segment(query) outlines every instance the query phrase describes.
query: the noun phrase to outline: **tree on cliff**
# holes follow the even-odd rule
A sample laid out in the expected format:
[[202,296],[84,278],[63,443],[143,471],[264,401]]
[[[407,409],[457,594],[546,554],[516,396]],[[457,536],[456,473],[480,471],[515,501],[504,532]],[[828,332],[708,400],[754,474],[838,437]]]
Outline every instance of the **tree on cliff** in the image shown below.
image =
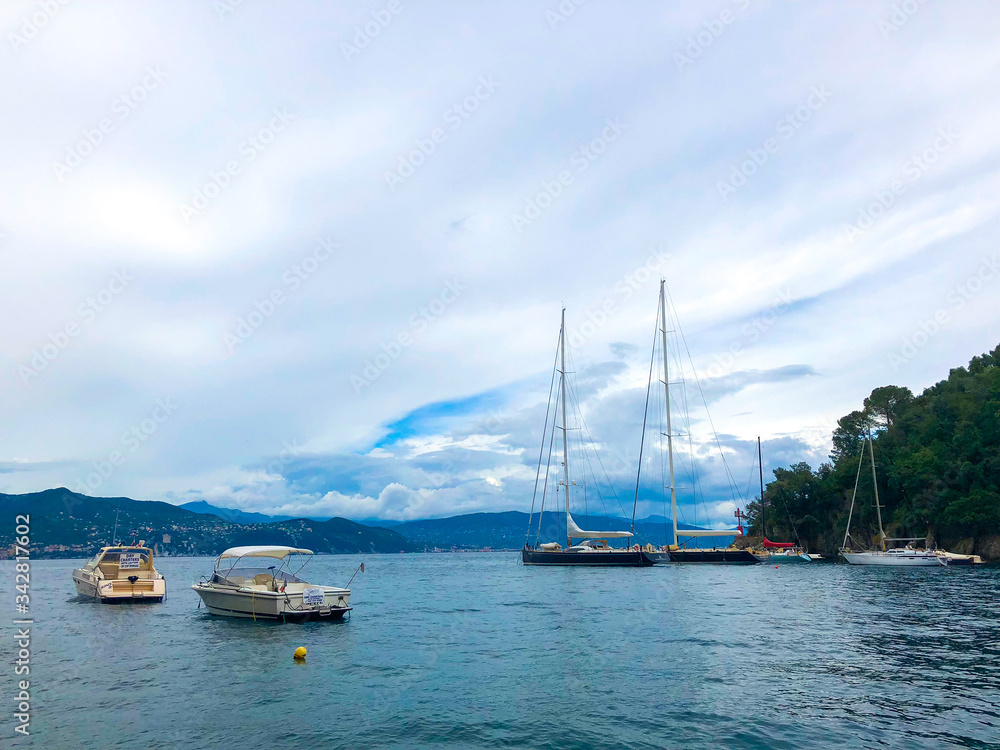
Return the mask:
[[[1000,345],[990,353],[972,359],[968,367],[953,368],[948,377],[915,397],[908,388],[892,385],[874,389],[861,408],[840,419],[833,435],[831,461],[814,472],[806,463],[776,470],[765,490],[768,536],[774,539],[800,539],[814,549],[836,551],[842,538],[864,438],[872,434],[878,473],[879,495],[890,536],[919,537],[931,532],[942,543],[971,537],[974,545],[983,536],[1000,534]],[[860,484],[854,522],[871,524],[871,479]],[[759,503],[752,503],[749,509],[751,532],[759,530]]]

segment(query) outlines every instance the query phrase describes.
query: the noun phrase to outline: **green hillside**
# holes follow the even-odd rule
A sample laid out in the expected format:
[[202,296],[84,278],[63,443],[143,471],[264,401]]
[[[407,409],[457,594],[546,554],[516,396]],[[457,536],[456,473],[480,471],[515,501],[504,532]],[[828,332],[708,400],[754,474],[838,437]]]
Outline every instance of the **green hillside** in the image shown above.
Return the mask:
[[[841,418],[834,433],[832,459],[815,470],[803,462],[774,472],[775,479],[765,489],[768,536],[773,540],[799,538],[812,549],[834,554],[842,542],[865,434],[872,432],[884,523],[888,537],[921,537],[930,534],[937,544],[952,551],[977,554],[1000,560],[1000,346],[988,354],[973,358],[968,367],[953,368],[948,377],[915,397],[908,388],[890,385],[875,389],[858,410]],[[876,529],[870,464],[863,464],[851,536],[870,541]],[[751,534],[760,534],[759,503],[750,504]]]

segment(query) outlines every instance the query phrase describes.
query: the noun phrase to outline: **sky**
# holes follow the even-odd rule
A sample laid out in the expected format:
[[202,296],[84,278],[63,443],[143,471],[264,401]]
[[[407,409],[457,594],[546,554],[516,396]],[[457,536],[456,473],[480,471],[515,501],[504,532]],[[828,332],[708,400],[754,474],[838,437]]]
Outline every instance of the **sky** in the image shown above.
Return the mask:
[[[681,519],[723,529],[753,486],[756,436],[762,437],[765,468],[826,461],[833,427],[877,386],[896,383],[918,392],[1000,342],[1000,140],[1000,15],[978,2],[578,2],[260,2],[84,3],[55,0],[0,5],[0,135],[0,492],[21,493],[62,486],[91,495],[212,504],[268,513],[401,520],[530,508],[563,305],[581,430],[607,468],[609,512],[632,503],[661,276],[683,329],[690,413],[687,442],[702,489],[681,491]],[[657,430],[648,431],[638,515],[663,512]]]

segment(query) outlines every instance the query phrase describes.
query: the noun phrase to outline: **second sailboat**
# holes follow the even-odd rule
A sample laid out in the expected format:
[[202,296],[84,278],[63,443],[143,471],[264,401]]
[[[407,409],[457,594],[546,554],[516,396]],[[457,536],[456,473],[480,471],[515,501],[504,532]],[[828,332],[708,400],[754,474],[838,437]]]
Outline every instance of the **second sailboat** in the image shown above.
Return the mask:
[[[654,559],[636,545],[629,548],[612,548],[606,540],[610,538],[630,538],[634,536],[634,526],[632,531],[588,531],[580,528],[571,514],[570,488],[578,485],[570,480],[569,443],[567,433],[570,429],[567,422],[567,377],[565,335],[565,307],[562,312],[556,362],[553,373],[535,483],[535,495],[539,495],[539,484],[541,480],[541,504],[535,543],[531,545],[530,538],[534,516],[535,496],[532,501],[532,510],[529,520],[528,538],[522,551],[522,561],[524,565],[646,567],[654,564]],[[553,444],[556,429],[562,432],[562,480],[556,480],[556,493],[562,487],[565,503],[566,547],[555,541],[539,543],[549,482]],[[559,377],[556,407],[551,426],[549,422],[556,372]],[[547,436],[548,438],[548,459],[543,477],[541,469]],[[561,425],[555,425],[555,417],[561,412]]]

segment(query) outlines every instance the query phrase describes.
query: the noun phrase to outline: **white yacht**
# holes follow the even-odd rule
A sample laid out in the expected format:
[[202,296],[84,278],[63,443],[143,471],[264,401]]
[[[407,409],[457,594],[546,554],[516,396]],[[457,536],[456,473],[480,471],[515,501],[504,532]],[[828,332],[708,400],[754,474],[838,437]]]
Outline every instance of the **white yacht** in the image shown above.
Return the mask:
[[[858,474],[856,478],[844,541],[840,553],[850,565],[866,565],[908,567],[946,567],[950,563],[947,556],[939,554],[934,550],[916,549],[912,544],[919,539],[908,538],[902,539],[887,539],[884,531],[878,494],[877,478],[874,458],[873,443],[870,434],[862,445],[859,461]],[[851,523],[861,471],[864,461],[864,449],[867,444],[870,453],[874,500],[878,524],[878,534],[876,539],[880,549],[866,551],[856,551],[848,547]],[[886,541],[907,542],[906,547],[886,549]]]
[[856,565],[869,565],[919,567],[936,567],[948,565],[948,558],[938,555],[933,551],[922,550],[909,547],[884,550],[857,552],[841,551],[848,563]]
[[97,555],[82,567],[73,571],[72,578],[79,595],[96,599],[104,603],[135,602],[161,602],[165,596],[165,578],[153,567],[153,551],[141,544],[103,547]]
[[[297,576],[313,555],[311,550],[282,546],[248,546],[227,549],[216,559],[213,574],[192,586],[212,615],[271,620],[340,619],[353,608],[349,607],[350,592],[348,588],[314,585]],[[302,560],[293,573],[290,568],[292,559]]]

